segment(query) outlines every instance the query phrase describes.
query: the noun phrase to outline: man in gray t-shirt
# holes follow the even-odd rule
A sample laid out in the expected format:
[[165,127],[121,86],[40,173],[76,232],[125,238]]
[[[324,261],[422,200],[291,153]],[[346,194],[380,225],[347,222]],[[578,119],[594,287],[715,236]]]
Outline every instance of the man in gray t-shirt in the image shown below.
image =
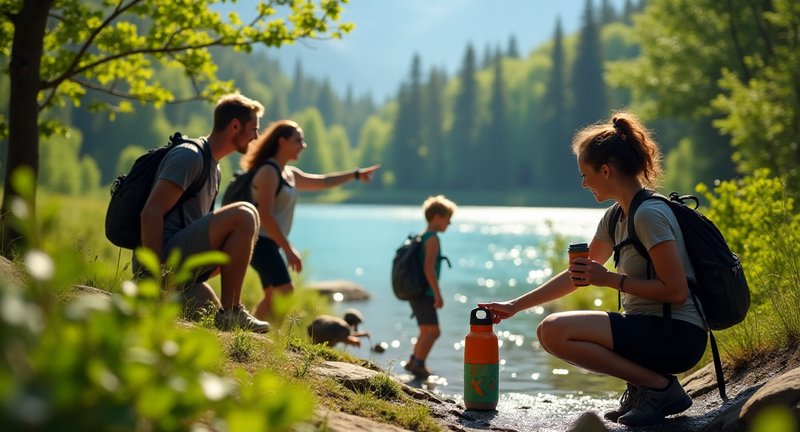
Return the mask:
[[[208,251],[222,251],[230,257],[229,263],[215,268],[201,268],[197,270],[196,284],[189,288],[190,292],[184,292],[185,297],[200,295],[214,297],[213,291],[202,282],[217,273],[221,273],[221,307],[214,318],[218,328],[228,330],[239,327],[261,332],[269,331],[269,324],[253,317],[240,303],[241,288],[259,226],[258,212],[253,205],[245,202],[236,202],[210,212],[219,186],[220,173],[218,161],[234,151],[245,153],[250,142],[258,136],[259,120],[263,112],[263,105],[236,93],[221,97],[215,108],[213,130],[209,136],[202,139],[203,151],[191,144],[183,144],[169,151],[159,167],[153,187],[141,214],[142,245],[154,251],[163,264],[174,250],[179,250],[182,258]],[[176,204],[189,186],[201,176],[204,165],[204,152],[210,152],[209,174],[207,182],[195,196],[189,198],[177,209]]]

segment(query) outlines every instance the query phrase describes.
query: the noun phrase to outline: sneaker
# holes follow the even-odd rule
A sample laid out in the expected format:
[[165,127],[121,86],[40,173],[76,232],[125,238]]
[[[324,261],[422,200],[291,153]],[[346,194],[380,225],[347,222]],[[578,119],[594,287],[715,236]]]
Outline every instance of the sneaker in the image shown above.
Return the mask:
[[630,411],[633,408],[635,399],[638,397],[639,392],[639,388],[632,384],[628,383],[626,389],[622,394],[620,398],[620,406],[616,409],[605,413],[604,418],[615,423],[623,415]]
[[240,303],[229,310],[224,310],[220,309],[215,316],[215,324],[217,328],[223,331],[230,331],[239,328],[252,331],[258,333],[267,333],[270,329],[270,323],[260,320],[251,315]]
[[688,395],[680,384],[675,376],[670,376],[668,388],[660,391],[642,388],[635,399],[633,408],[627,413],[618,418],[618,422],[627,426],[641,426],[656,423],[662,420],[665,416],[682,412],[689,408],[692,404],[692,400]]
[[431,371],[426,368],[423,363],[413,360],[409,360],[404,366],[404,370],[411,372],[416,378],[423,379],[427,379],[431,375]]

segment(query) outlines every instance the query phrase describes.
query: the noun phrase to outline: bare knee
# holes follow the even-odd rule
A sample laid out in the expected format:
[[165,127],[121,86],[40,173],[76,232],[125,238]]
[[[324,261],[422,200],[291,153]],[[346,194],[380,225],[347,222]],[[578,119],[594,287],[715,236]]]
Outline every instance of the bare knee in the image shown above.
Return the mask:
[[260,221],[257,210],[252,204],[245,202],[236,202],[224,207],[219,210],[217,214],[223,222],[230,232],[238,231],[252,234],[254,237],[260,224]]
[[545,317],[537,328],[537,336],[541,346],[546,351],[552,354],[554,348],[563,338],[564,330],[560,324],[557,315],[552,315]]
[[244,230],[251,231],[255,233],[260,225],[260,220],[257,209],[250,203],[245,202],[241,202],[236,206],[234,207],[235,211],[236,226]]
[[[290,294],[294,291],[292,282],[276,286],[271,286],[270,290],[271,289],[284,295]],[[265,291],[266,293],[266,288]]]
[[421,335],[435,340],[440,337],[441,333],[439,326],[428,325],[420,326],[420,331]]

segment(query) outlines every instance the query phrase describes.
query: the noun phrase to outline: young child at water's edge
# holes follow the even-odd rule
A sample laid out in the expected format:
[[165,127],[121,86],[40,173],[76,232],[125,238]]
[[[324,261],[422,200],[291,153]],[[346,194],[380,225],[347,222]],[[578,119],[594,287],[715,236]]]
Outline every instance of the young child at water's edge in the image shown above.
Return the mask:
[[432,373],[425,365],[425,361],[434,343],[440,335],[437,312],[444,304],[438,280],[440,272],[442,258],[440,241],[437,233],[444,232],[451,223],[451,218],[457,208],[456,204],[441,195],[430,197],[422,204],[427,224],[426,230],[422,234],[423,251],[421,258],[427,286],[422,296],[409,302],[420,329],[419,335],[409,360],[404,367],[418,378],[425,379]]

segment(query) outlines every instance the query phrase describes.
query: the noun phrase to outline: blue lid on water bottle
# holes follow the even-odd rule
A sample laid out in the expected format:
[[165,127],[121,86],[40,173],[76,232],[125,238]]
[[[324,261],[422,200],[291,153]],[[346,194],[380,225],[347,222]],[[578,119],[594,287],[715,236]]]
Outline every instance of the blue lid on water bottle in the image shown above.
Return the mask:
[[479,307],[472,310],[470,314],[470,325],[491,325],[493,324],[490,311],[487,309]]

